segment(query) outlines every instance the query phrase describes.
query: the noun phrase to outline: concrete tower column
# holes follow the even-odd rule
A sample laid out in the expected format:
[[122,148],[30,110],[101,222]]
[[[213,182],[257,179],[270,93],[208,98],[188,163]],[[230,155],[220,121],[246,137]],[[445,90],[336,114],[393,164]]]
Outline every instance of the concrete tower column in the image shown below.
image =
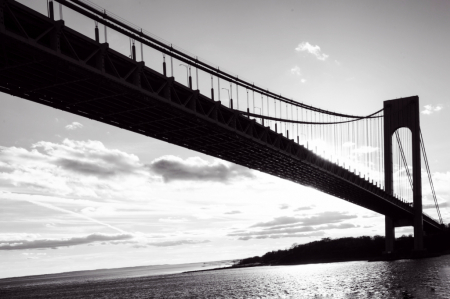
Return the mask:
[[392,253],[394,250],[395,232],[395,228],[393,219],[387,216],[385,216],[385,243],[386,241],[385,248],[385,253],[388,254]]
[[[420,121],[419,100],[418,96],[409,97],[386,101],[384,103],[384,136],[385,170],[385,191],[389,194],[393,194],[393,168],[392,145],[392,138],[395,131],[401,128],[407,128],[411,131],[412,139],[412,149],[413,197],[414,219],[414,251],[423,251],[423,225],[421,175],[420,138]],[[395,215],[385,216],[386,234],[386,252],[391,252],[394,250],[395,230]]]

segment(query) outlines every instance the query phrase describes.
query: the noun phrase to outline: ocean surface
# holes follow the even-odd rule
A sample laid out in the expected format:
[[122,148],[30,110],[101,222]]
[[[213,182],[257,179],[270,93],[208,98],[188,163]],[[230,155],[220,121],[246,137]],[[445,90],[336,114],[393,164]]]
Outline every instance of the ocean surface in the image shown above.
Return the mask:
[[179,272],[225,266],[228,262],[204,263],[152,266],[116,269],[73,272],[69,273],[0,279],[0,298],[178,298],[384,298],[450,298],[450,255],[440,257],[418,260],[402,260],[390,262],[351,262],[286,266],[270,266],[185,273]]

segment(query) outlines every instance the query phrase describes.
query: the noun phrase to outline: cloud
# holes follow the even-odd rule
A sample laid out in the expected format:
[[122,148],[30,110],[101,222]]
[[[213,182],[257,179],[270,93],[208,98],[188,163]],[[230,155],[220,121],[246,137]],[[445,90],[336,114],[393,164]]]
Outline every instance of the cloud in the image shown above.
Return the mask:
[[208,240],[197,240],[199,241],[193,240],[179,240],[175,241],[168,241],[158,242],[146,243],[151,246],[163,247],[167,247],[183,245],[191,245],[207,243],[211,242]]
[[362,146],[358,148],[353,150],[352,152],[355,153],[361,154],[377,152],[378,151],[378,147],[366,146]]
[[81,123],[77,122],[73,122],[70,124],[65,126],[65,129],[70,130],[74,130],[83,128],[83,125]]
[[251,236],[260,235],[281,234],[289,234],[303,232],[307,232],[316,231],[316,229],[310,226],[302,226],[304,227],[287,228],[281,227],[283,228],[276,227],[268,228],[258,231],[238,232],[236,231],[228,234],[228,236]]
[[[436,207],[434,203],[430,204],[425,204],[423,205],[423,209],[436,209]],[[449,202],[446,202],[442,203],[438,203],[439,208],[449,207],[450,206]]]
[[[296,75],[294,76],[298,76],[300,77],[302,75],[301,70],[298,66],[294,66],[294,67],[290,69],[291,74]],[[305,83],[306,81],[306,79],[302,78],[300,80],[301,83]]]
[[125,234],[107,235],[96,233],[83,237],[76,237],[65,239],[56,240],[54,239],[46,239],[26,240],[22,239],[14,240],[0,240],[0,250],[14,250],[37,249],[55,249],[55,248],[72,246],[88,244],[96,242],[113,241],[122,240],[126,240],[134,237],[130,234]]
[[357,218],[357,216],[355,215],[349,215],[345,213],[341,212],[324,212],[315,216],[304,218],[302,220],[303,225],[319,225],[324,224],[342,222],[340,221]]
[[117,167],[111,165],[102,165],[96,164],[91,161],[79,161],[67,159],[60,159],[54,163],[67,170],[77,172],[81,174],[98,176],[103,177],[111,176],[116,175],[118,171]]
[[434,186],[438,195],[442,195],[442,193],[450,194],[450,171],[446,171],[448,172],[434,172],[432,175]]
[[255,239],[265,239],[269,238],[271,239],[290,238],[301,238],[305,237],[322,236],[325,234],[323,231],[319,231],[315,232],[302,234],[298,234],[282,235],[278,235],[260,236],[253,238]]
[[143,248],[147,248],[147,246],[143,245],[133,245],[130,247],[138,249]]
[[[441,213],[445,214],[450,212],[450,171],[445,172],[436,172],[432,173],[432,179],[436,194],[439,201],[439,206],[441,209]],[[430,204],[423,204],[423,209],[435,209],[435,207],[432,192],[428,180],[427,174],[423,170],[422,175],[422,190],[424,199]]]
[[282,225],[296,223],[302,222],[302,218],[293,217],[285,216],[280,216],[282,217],[277,217],[270,221],[266,222],[260,222],[253,225],[250,227],[268,227]]
[[290,73],[291,71],[291,74],[299,76],[301,75],[301,71],[299,67],[297,66],[293,66],[295,67],[291,68]]
[[318,45],[314,46],[312,45],[308,42],[302,42],[294,49],[298,52],[307,52],[315,56],[318,60],[324,61],[330,56],[326,54],[321,52],[321,48]]
[[274,235],[272,234],[281,235],[286,234],[290,235],[300,233],[318,231],[329,229],[342,229],[357,228],[358,226],[348,223],[342,223],[340,224],[329,224],[315,228],[311,226],[304,226],[291,228],[281,227],[276,227],[266,228],[261,231],[237,232],[231,233],[227,235],[229,236],[250,237],[261,236]]
[[283,210],[284,209],[288,209],[289,207],[290,206],[286,204],[282,204],[278,207]]
[[432,105],[425,105],[424,108],[425,109],[421,111],[422,114],[429,115],[433,113],[441,111],[444,108],[440,105],[437,105],[433,107]]
[[66,139],[59,143],[41,141],[32,145],[30,150],[16,147],[0,147],[0,184],[6,184],[23,192],[23,188],[27,188],[27,193],[33,191],[41,193],[89,197],[109,197],[120,190],[128,189],[132,186],[136,186],[140,182],[148,181],[150,174],[147,167],[139,161],[137,156],[115,149],[106,148],[100,141],[77,141]]
[[343,223],[339,224],[327,224],[329,225],[319,227],[318,229],[345,229],[352,228],[356,228],[359,226],[349,223]]
[[184,160],[178,157],[172,156],[164,156],[153,161],[148,166],[152,172],[162,176],[165,182],[178,181],[209,181],[226,183],[234,179],[249,178],[254,178],[252,171],[247,168],[233,164],[226,164],[220,161],[209,162],[197,157],[188,158]]
[[39,259],[41,257],[46,255],[46,253],[39,253],[27,252],[23,252],[25,253],[22,253],[25,257],[26,255],[26,259]]
[[291,217],[285,216],[281,217],[277,217],[270,221],[266,222],[261,222],[251,226],[248,231],[237,230],[227,234],[227,236],[234,237],[238,237],[238,240],[260,239],[273,238],[271,239],[298,237],[303,237],[323,235],[323,230],[334,229],[346,229],[359,227],[350,223],[337,223],[348,219],[357,218],[357,216],[339,212],[324,212],[317,215],[309,217]]
[[363,218],[371,218],[380,217],[384,217],[383,215],[375,213],[374,213],[370,215],[365,215],[361,217]]
[[304,225],[318,225],[332,223],[336,223],[344,220],[356,218],[358,217],[355,215],[349,215],[345,213],[341,212],[323,212],[317,215],[309,217],[291,217],[287,216],[277,217],[270,221],[266,222],[260,222],[253,225],[250,227],[268,227],[284,225],[297,223]]
[[252,236],[247,236],[238,238],[238,240],[245,241],[252,239],[271,239],[290,238],[302,238],[306,237],[323,236],[325,233],[322,231],[316,231],[316,232],[301,234],[292,234],[288,235],[282,234],[276,234],[259,236],[251,237]]
[[106,148],[100,141],[75,141],[66,139],[60,144],[40,141],[32,147],[43,151],[54,158],[53,163],[63,169],[85,175],[91,175],[105,177],[123,174],[129,174],[134,172],[137,167],[138,169],[141,165],[137,156],[117,150]]
[[139,243],[138,241],[134,240],[127,240],[123,241],[114,241],[106,242],[102,242],[101,245],[109,245],[107,244],[114,245],[118,245],[131,244],[135,244]]
[[245,237],[239,237],[238,240],[242,240],[245,241],[253,238],[250,237],[248,236]]
[[312,206],[305,206],[303,207],[299,207],[295,209],[294,210],[294,211],[298,211],[311,210],[312,208]]
[[237,210],[232,210],[234,211],[225,212],[224,214],[232,215],[233,214],[240,214],[241,212]]
[[168,223],[183,223],[188,221],[188,219],[184,218],[168,217],[166,218],[161,218],[157,221]]
[[33,239],[37,239],[41,237],[41,235],[40,234],[26,233],[0,233],[0,243],[2,243],[16,240],[20,239],[21,240],[29,239],[27,240]]

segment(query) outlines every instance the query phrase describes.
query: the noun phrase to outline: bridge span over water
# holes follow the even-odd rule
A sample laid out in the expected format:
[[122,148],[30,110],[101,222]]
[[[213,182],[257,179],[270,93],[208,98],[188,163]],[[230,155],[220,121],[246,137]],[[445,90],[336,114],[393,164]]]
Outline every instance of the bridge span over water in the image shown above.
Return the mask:
[[[422,212],[421,169],[421,155],[424,151],[419,122],[419,100],[417,96],[383,102],[383,109],[369,116],[356,116],[331,112],[296,102],[244,81],[164,43],[87,1],[56,0],[61,4],[93,21],[92,37],[86,36],[67,26],[63,20],[55,20],[54,3],[50,1],[47,17],[13,0],[0,0],[0,91],[15,96],[187,148],[316,189],[386,216],[386,251],[393,251],[394,228],[400,226],[415,226],[415,250],[422,250],[422,231],[436,232],[442,228],[442,220],[437,221]],[[109,47],[108,42],[100,43],[98,24],[104,24],[104,39],[107,40],[107,29],[130,37],[130,57]],[[148,47],[162,54],[160,69],[145,66],[142,47]],[[211,94],[200,93],[198,71],[211,77]],[[184,64],[187,76],[178,81],[172,76],[174,60]],[[410,133],[406,139],[410,144],[402,143],[398,128],[408,128]],[[227,103],[220,101],[221,82],[228,92]],[[261,97],[259,113],[255,110],[255,93]],[[137,59],[135,42],[141,44],[141,62]],[[399,163],[395,164],[396,159],[393,148],[397,139]],[[376,149],[365,152],[357,151],[357,146]],[[317,146],[324,143],[329,144],[324,149]],[[401,187],[401,175],[406,184]],[[192,68],[197,72],[193,80]],[[250,104],[253,93],[253,110]],[[197,84],[197,89],[193,89],[193,82]],[[167,68],[172,70],[170,77]]]

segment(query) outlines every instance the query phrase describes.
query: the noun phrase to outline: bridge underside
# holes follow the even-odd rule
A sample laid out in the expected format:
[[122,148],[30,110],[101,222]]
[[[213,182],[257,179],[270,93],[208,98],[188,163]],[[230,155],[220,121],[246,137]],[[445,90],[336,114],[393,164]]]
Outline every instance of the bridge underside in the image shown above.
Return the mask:
[[[5,23],[0,28],[0,91],[38,103],[59,109],[190,149],[308,186],[381,214],[387,215],[403,223],[413,222],[413,208],[391,196],[379,188],[345,169],[327,161],[293,141],[241,115],[238,111],[230,109],[175,81],[109,48],[64,26],[61,21],[53,21],[15,2],[0,0],[0,4],[9,7],[3,10]],[[438,222],[424,215],[424,230],[440,230]],[[301,200],[301,194],[292,195]]]

